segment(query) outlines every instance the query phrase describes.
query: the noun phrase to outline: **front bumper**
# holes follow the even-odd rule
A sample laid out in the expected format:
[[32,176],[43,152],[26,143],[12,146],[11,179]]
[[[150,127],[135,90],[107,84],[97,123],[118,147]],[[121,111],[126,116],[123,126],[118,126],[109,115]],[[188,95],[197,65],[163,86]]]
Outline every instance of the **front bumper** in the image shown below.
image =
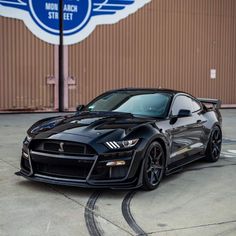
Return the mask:
[[[26,154],[23,150],[21,160],[21,170],[15,174],[25,177],[30,180],[34,181],[60,185],[73,186],[88,188],[102,188],[125,189],[131,189],[140,187],[142,184],[142,180],[140,168],[140,154],[135,151],[127,151],[119,153],[108,153],[100,155],[88,156],[68,156],[30,151]],[[110,167],[106,165],[109,161],[124,160],[126,164],[123,166]]]

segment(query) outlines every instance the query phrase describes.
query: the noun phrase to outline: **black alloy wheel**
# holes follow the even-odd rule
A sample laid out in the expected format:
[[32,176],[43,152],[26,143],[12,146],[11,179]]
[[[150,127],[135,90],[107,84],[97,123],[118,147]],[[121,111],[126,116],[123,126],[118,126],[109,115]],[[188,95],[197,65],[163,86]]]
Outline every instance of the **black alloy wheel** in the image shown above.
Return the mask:
[[159,142],[154,142],[152,143],[151,143],[147,150],[145,158],[145,160],[143,172],[143,188],[146,190],[151,190],[156,189],[160,182],[162,178],[164,173],[165,161],[165,154],[163,148]]
[[222,134],[221,129],[217,126],[213,128],[209,141],[206,152],[206,160],[210,162],[215,162],[219,159],[221,151],[222,139]]

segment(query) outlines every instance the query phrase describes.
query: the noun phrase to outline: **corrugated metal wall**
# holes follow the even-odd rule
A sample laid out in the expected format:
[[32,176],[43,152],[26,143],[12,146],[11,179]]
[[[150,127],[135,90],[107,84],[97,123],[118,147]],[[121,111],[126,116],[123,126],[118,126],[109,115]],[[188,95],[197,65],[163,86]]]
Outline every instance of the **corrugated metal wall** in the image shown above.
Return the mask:
[[53,85],[47,85],[46,80],[47,76],[54,76],[54,46],[48,44],[38,39],[27,29],[22,21],[0,17],[0,111],[8,110],[50,110],[54,108],[54,94]]
[[[236,104],[236,68],[236,0],[153,0],[134,14],[116,24],[99,26],[84,42],[68,47],[68,61],[65,57],[66,64],[70,68],[64,68],[68,76],[76,79],[76,85],[69,85],[69,107],[74,109],[77,104],[86,103],[100,93],[109,89],[124,87],[162,87],[183,90],[191,93],[196,96],[218,98],[222,99],[224,104]],[[52,110],[57,107],[54,97],[58,95],[54,92],[54,85],[47,85],[46,77],[58,77],[58,66],[55,60],[57,51],[54,46],[37,39],[24,25],[22,21],[0,17],[0,111],[9,110]],[[210,80],[210,69],[217,69],[217,80]]]
[[[236,0],[152,0],[152,2],[134,14],[114,25],[99,26],[91,36],[81,43],[69,47],[69,75],[75,78],[77,86],[69,89],[69,107],[74,107],[79,103],[86,103],[92,98],[105,90],[122,87],[162,87],[183,90],[201,97],[221,98],[224,104],[236,104],[236,66]],[[217,69],[217,80],[210,80],[210,69]]]

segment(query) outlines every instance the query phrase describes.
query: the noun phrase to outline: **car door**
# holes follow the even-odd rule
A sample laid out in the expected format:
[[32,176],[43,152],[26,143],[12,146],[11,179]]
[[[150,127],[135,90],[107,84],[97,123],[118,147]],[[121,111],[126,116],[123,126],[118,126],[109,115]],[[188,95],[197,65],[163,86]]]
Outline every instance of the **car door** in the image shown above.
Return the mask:
[[[171,125],[172,125],[172,129],[170,130],[171,138],[171,163],[182,159],[186,158],[185,162],[191,161],[194,155],[198,154],[203,151],[204,147],[203,142],[203,122],[200,114],[202,109],[201,105],[196,103],[192,98],[186,95],[177,95],[173,101],[171,109],[171,117],[177,117],[174,121]],[[186,117],[178,117],[179,112],[182,109],[191,111],[190,116]]]

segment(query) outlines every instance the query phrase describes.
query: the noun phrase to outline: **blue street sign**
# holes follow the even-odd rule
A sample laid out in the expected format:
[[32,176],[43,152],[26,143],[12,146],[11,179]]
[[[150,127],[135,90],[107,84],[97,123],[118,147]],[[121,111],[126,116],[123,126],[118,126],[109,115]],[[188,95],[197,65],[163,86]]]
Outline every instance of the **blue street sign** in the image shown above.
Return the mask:
[[[63,12],[64,26],[64,44],[67,45],[78,43],[90,35],[97,25],[108,24],[113,24],[135,12],[146,4],[152,0],[64,0]],[[59,0],[0,0],[0,16],[10,17],[23,20],[28,29],[38,37],[46,42],[54,44],[59,44]]]

